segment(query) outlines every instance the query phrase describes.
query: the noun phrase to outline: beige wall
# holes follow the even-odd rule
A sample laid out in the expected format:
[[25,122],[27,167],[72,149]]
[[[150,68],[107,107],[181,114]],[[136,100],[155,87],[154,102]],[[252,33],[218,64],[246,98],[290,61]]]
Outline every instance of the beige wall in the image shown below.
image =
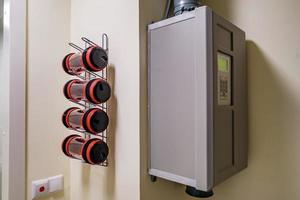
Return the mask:
[[[231,21],[246,31],[247,37],[247,55],[249,90],[249,167],[244,171],[218,186],[214,189],[215,195],[212,199],[219,200],[299,200],[300,192],[298,188],[300,184],[299,170],[300,166],[300,158],[298,154],[300,147],[299,143],[300,139],[299,129],[300,107],[299,79],[300,69],[300,28],[299,24],[300,14],[299,10],[300,1],[296,0],[281,1],[267,0],[262,1],[258,0],[207,0],[208,4],[218,13]],[[193,199],[184,194],[184,187],[176,184],[161,180],[154,184],[150,183],[146,175],[145,143],[146,139],[145,129],[142,129],[141,134],[142,140],[141,153],[142,157],[141,164],[141,200],[174,200]],[[145,0],[140,13],[146,13],[149,18],[140,17],[149,22],[161,15],[157,12],[159,8],[153,6],[157,1],[150,3]],[[142,113],[142,126],[145,121],[145,112]],[[145,102],[142,98],[142,107],[145,111]],[[145,50],[141,49],[143,56]]]
[[[27,200],[31,195],[31,181],[63,173],[65,177],[65,192],[56,194],[52,199],[93,200],[99,199],[112,200],[133,200],[137,199],[148,200],[175,200],[192,199],[184,193],[184,186],[159,179],[155,184],[151,183],[147,174],[146,83],[146,24],[161,18],[165,2],[160,0],[131,0],[125,1],[81,0],[62,1],[56,0],[48,1],[28,0],[28,98],[27,162]],[[300,138],[298,133],[300,113],[300,95],[298,87],[300,80],[297,76],[300,72],[300,41],[299,12],[300,2],[296,0],[281,1],[267,0],[263,1],[255,0],[209,0],[208,2],[216,12],[225,17],[246,31],[248,40],[247,44],[249,91],[249,168],[215,188],[214,200],[280,200],[284,199],[295,200],[300,198],[298,170],[300,166],[300,159],[297,155],[300,149],[298,142]],[[61,154],[60,145],[67,132],[60,122],[60,116],[68,104],[61,93],[61,88],[68,77],[61,71],[60,64],[62,57],[68,50],[66,44],[71,36],[71,40],[78,43],[81,36],[87,36],[98,42],[102,32],[108,32],[110,39],[110,80],[114,87],[114,96],[110,101],[111,124],[109,128],[110,168],[86,166],[76,161],[70,161]],[[139,109],[139,99],[141,104]]]
[[67,41],[69,43],[70,31],[70,3],[68,0],[64,1],[58,0],[28,0],[28,34],[27,77],[27,174],[27,200],[31,199],[31,181],[44,178],[60,174],[63,174],[65,178],[65,190],[53,196],[53,198],[43,198],[45,199],[68,200],[70,187],[69,184],[69,165],[69,160],[61,153],[61,142],[67,135],[67,131],[63,126],[61,122],[61,115],[66,108],[68,103],[63,96],[62,89],[67,77],[61,67],[61,61],[63,57],[68,51]]
[[102,33],[106,32],[109,37],[109,57],[111,65],[109,68],[109,78],[112,85],[114,96],[109,102],[110,125],[108,129],[109,144],[110,148],[109,167],[105,168],[98,166],[88,166],[76,161],[71,161],[71,200],[95,200],[99,199],[108,200],[138,200],[140,195],[139,190],[140,175],[139,170],[140,163],[139,142],[139,24],[139,17],[138,0],[116,0],[112,1],[100,0],[71,0],[71,41],[82,45],[80,38],[84,36],[88,37],[96,42],[100,42]]

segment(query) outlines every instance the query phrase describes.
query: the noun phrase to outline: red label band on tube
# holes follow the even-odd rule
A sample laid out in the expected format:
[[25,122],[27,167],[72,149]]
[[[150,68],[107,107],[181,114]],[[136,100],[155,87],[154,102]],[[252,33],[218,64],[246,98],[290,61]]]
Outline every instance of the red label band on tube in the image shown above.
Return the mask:
[[86,124],[87,130],[89,132],[95,134],[97,134],[97,132],[92,129],[91,124],[91,119],[92,117],[98,109],[94,109],[90,110],[87,114],[86,112],[87,115],[86,120],[85,122],[82,122],[82,124]]
[[88,95],[86,97],[91,99],[91,102],[97,104],[102,103],[100,102],[95,98],[94,93],[94,91],[96,84],[101,80],[97,79],[93,79],[95,80],[91,80],[89,85],[88,83],[87,86],[90,85],[90,87],[88,89]]
[[100,69],[93,65],[93,63],[91,61],[91,54],[92,50],[96,47],[91,47],[93,48],[89,48],[87,51],[86,57],[86,61],[87,61],[89,68],[93,69],[90,71],[95,71],[96,72],[101,70],[101,67]]
[[93,141],[89,144],[87,148],[86,155],[88,163],[92,164],[96,164],[92,161],[91,156],[91,151],[95,144],[99,142],[100,141],[97,140]]

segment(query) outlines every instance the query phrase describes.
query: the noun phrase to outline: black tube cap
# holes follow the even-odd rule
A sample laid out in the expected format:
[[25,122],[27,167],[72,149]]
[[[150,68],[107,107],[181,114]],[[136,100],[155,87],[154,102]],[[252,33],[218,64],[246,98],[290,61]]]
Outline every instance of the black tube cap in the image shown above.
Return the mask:
[[193,197],[200,198],[208,198],[212,196],[214,195],[212,194],[214,194],[212,190],[207,192],[199,190],[197,190],[197,189],[193,187],[188,186],[187,185],[186,190],[185,192],[189,195]]
[[91,123],[91,128],[97,133],[103,132],[107,127],[109,122],[109,119],[107,113],[103,111],[99,109],[100,110],[97,110],[91,118],[90,125]]
[[95,87],[94,94],[97,100],[102,103],[106,102],[110,97],[111,95],[111,89],[109,85],[106,81],[102,81],[98,83],[97,84]]
[[[91,103],[98,104],[106,102],[110,97],[111,95],[111,89],[107,81],[99,79],[94,79],[90,81],[89,81],[86,87],[86,96],[87,100],[91,102]],[[90,86],[95,82],[96,82],[96,85],[93,87]],[[94,97],[94,98],[92,97],[93,95]]]
[[[93,46],[88,48],[83,52],[82,57],[83,64],[85,65],[86,69],[90,70],[88,71],[93,71],[95,72],[103,70],[108,64],[108,56],[105,50],[100,47],[97,47]],[[90,55],[88,57],[87,52],[90,51]]]
[[[102,132],[106,129],[109,123],[109,118],[105,111],[102,110],[97,108],[93,108],[85,112],[85,113],[83,117],[83,126],[85,130],[89,132],[94,134]],[[89,114],[94,111],[96,111],[90,116],[92,117],[88,118]]]
[[[109,149],[107,144],[103,141],[99,139],[94,138],[87,141],[83,147],[82,156],[85,161],[90,164],[100,164],[104,162],[107,158],[109,153]],[[93,146],[92,142],[93,143],[96,142]],[[88,151],[89,147],[91,149]]]
[[90,153],[90,157],[92,162],[96,164],[98,164],[102,163],[107,159],[109,152],[109,150],[107,144],[104,142],[99,142],[93,146]]
[[91,53],[91,60],[92,64],[100,69],[105,68],[108,64],[108,57],[106,51],[104,49],[97,47],[99,48],[93,48],[92,52]]

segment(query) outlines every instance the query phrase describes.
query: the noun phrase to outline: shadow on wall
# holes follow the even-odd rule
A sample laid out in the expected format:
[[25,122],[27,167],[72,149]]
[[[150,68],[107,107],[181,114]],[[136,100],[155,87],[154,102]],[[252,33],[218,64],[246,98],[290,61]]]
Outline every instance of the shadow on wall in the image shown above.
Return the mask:
[[[297,173],[300,159],[294,156],[293,149],[298,146],[293,140],[297,135],[297,129],[300,110],[300,103],[295,94],[286,83],[286,78],[281,71],[277,70],[283,66],[276,66],[253,41],[247,41],[248,88],[249,114],[249,164],[248,168],[214,189],[216,194],[214,199],[223,200],[238,200],[242,198],[246,200],[256,199],[261,200],[271,200],[293,199],[300,194],[295,185],[299,185],[298,178],[293,175]],[[294,153],[298,150],[294,149]]]
[[61,192],[55,192],[54,194],[50,194],[43,197],[40,197],[39,200],[43,200],[56,199],[61,199],[65,197],[65,193],[63,191]]
[[[276,71],[272,62],[268,59],[260,48],[252,41],[247,41],[247,57],[248,79],[248,99],[249,121],[249,153],[248,168],[215,188],[215,196],[211,199],[220,200],[238,200],[242,198],[245,200],[259,199],[277,200],[286,199],[282,189],[282,183],[285,182],[285,172],[284,167],[285,159],[283,155],[283,133],[286,131],[281,122],[284,111],[281,106],[287,94],[287,90],[283,87],[280,76]],[[295,104],[295,102],[290,103]]]
[[110,125],[108,129],[108,144],[110,148],[110,155],[108,159],[109,163],[108,171],[106,181],[106,189],[107,195],[110,199],[114,199],[115,189],[116,176],[115,175],[115,167],[116,163],[115,156],[115,145],[116,131],[117,117],[116,119],[117,113],[117,99],[115,93],[115,68],[112,64],[108,69],[108,76],[109,80],[108,80],[111,86],[112,90],[112,95],[110,100],[108,104],[109,109],[108,110],[110,118]]
[[[117,117],[116,119],[117,113],[117,101],[115,93],[115,67],[112,65],[110,65],[107,70],[108,76],[108,81],[110,84],[112,92],[111,98],[109,99],[108,104],[109,126],[107,130],[107,141],[109,148],[108,167],[93,166],[85,164],[81,164],[81,179],[83,188],[82,189],[84,194],[90,194],[91,189],[95,189],[99,187],[98,191],[104,194],[110,199],[114,199],[115,189],[115,144]],[[106,181],[100,184],[94,183],[93,184],[91,176],[96,174],[100,173],[99,176],[105,178],[103,179],[99,178],[100,181],[103,180]],[[103,169],[99,170],[99,167]]]

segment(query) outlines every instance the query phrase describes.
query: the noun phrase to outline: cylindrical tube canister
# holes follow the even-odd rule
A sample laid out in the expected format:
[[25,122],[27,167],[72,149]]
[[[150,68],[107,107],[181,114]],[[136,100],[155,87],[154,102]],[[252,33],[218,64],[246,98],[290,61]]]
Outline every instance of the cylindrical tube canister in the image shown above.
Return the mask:
[[71,80],[66,83],[64,87],[64,94],[66,98],[70,100],[77,101],[84,100],[94,104],[100,104],[105,102],[110,98],[111,94],[111,89],[109,85],[105,80],[99,78],[88,81],[82,81],[77,79]]
[[91,46],[85,50],[81,53],[71,53],[65,56],[62,63],[63,68],[65,72],[71,75],[79,75],[86,69],[93,72],[97,72],[103,70],[108,64],[108,57],[106,51],[100,47],[96,46]]
[[63,123],[67,128],[79,130],[88,132],[95,135],[106,130],[107,127],[109,123],[109,119],[108,116],[105,111],[102,110],[98,108],[93,108],[86,110],[82,110],[76,107],[72,107],[65,111],[62,118]]
[[104,162],[106,160],[109,153],[109,149],[106,143],[100,139],[93,138],[93,139],[86,140],[80,136],[78,135],[71,135],[66,138],[65,139],[62,144],[62,150],[65,155],[72,158],[83,160],[88,163],[91,164],[100,164]]

